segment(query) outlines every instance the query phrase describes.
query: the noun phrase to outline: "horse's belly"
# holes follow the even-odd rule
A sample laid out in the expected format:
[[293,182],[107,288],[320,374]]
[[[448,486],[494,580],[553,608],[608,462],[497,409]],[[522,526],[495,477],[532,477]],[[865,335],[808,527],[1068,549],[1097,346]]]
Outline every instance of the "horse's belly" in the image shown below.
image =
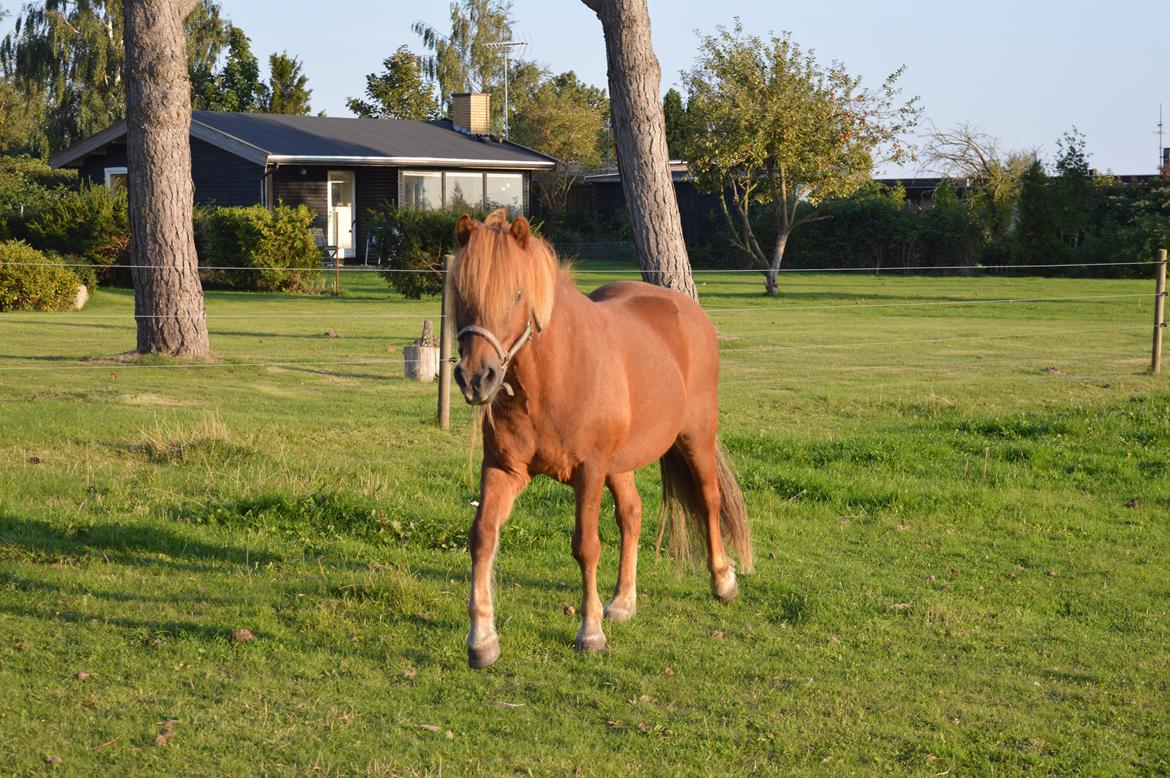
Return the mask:
[[685,416],[687,399],[684,384],[676,368],[651,372],[631,383],[629,428],[624,440],[611,457],[610,471],[614,473],[627,472],[644,466],[657,460],[673,445],[679,434]]

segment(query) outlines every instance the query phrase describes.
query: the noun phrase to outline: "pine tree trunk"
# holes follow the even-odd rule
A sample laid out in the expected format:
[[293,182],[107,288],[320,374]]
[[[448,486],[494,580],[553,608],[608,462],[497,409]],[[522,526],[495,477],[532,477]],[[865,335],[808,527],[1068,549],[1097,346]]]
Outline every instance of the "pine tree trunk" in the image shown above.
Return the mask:
[[144,354],[164,354],[190,358],[207,358],[210,352],[192,225],[193,193],[189,139],[191,114],[184,20],[197,0],[126,0],[125,12],[128,185],[131,238],[130,254],[135,292],[135,314],[137,325],[137,352]]
[[631,226],[643,277],[646,281],[678,290],[697,298],[682,230],[678,206],[670,171],[660,85],[661,71],[652,47],[650,20],[646,0],[583,0],[584,4],[595,12],[601,21],[606,44],[610,99],[621,179],[630,214]]

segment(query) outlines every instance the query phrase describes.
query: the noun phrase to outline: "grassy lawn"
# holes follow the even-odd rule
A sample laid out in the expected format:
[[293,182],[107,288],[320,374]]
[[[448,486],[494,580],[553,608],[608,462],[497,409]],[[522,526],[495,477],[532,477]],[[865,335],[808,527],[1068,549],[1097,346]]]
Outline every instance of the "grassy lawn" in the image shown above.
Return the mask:
[[[759,565],[730,607],[710,599],[705,574],[653,559],[654,521],[646,521],[637,618],[607,627],[609,650],[593,657],[572,651],[579,578],[569,551],[572,505],[569,489],[540,480],[523,495],[502,539],[497,578],[502,660],[486,672],[466,668],[467,527],[476,495],[469,459],[471,413],[457,402],[450,433],[434,428],[435,388],[403,381],[400,351],[438,304],[399,300],[375,276],[352,274],[341,299],[208,293],[214,364],[88,362],[133,347],[132,295],[103,289],[81,314],[0,314],[0,774],[40,774],[51,756],[60,774],[708,774],[713,773],[1164,774],[1170,771],[1170,378],[1147,377],[1151,281],[785,275],[779,300],[764,299],[756,275],[699,275],[700,292],[724,341],[722,428],[752,514]],[[602,587],[615,579],[617,528],[603,517]],[[640,474],[649,520],[657,513],[657,472]],[[617,271],[583,264],[576,278],[591,288]]]

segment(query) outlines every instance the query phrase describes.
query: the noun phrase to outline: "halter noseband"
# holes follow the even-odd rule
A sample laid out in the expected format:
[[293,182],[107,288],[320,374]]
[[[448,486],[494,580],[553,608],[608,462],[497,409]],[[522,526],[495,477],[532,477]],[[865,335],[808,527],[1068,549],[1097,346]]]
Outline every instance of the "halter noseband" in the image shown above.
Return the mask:
[[[464,335],[478,335],[485,339],[497,353],[500,360],[500,367],[503,372],[517,352],[526,344],[533,334],[533,321],[529,317],[524,331],[506,352],[499,340],[490,330],[474,325],[466,326],[459,331],[456,338],[457,342],[461,340]],[[515,396],[512,388],[506,381],[501,385],[507,392],[509,396]]]

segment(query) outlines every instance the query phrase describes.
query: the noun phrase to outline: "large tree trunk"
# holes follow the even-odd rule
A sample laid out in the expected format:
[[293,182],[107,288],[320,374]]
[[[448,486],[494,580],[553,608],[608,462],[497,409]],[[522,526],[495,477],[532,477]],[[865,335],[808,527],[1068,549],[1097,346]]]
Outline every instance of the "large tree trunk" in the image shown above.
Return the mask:
[[126,82],[129,209],[138,353],[165,354],[190,358],[206,358],[210,352],[192,225],[193,191],[189,142],[191,107],[183,20],[198,0],[125,0]]
[[670,171],[660,85],[661,71],[652,47],[650,20],[646,0],[582,0],[601,20],[606,44],[610,99],[621,179],[629,210],[634,240],[644,280],[678,290],[697,298]]

